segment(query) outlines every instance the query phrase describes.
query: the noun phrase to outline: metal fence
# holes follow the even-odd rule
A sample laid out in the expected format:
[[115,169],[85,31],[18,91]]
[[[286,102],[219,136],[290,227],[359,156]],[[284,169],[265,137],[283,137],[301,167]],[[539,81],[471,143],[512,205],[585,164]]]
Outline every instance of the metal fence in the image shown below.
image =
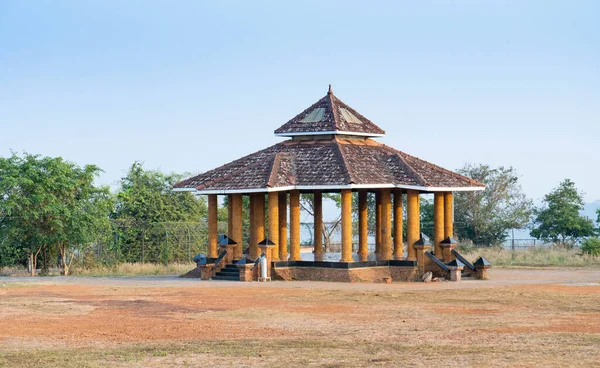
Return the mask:
[[[149,223],[125,223],[114,221],[111,225],[110,233],[100,235],[97,241],[85,250],[86,256],[91,256],[96,263],[112,264],[122,262],[160,263],[164,264],[190,262],[196,253],[207,253],[208,234],[206,222],[171,222]],[[227,223],[219,223],[219,233],[226,233]]]

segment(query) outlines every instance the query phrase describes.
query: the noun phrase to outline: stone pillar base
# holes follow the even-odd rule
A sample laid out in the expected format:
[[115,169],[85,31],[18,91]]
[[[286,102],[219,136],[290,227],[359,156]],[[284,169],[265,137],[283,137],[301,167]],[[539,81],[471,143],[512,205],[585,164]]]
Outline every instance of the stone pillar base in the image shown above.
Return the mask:
[[440,255],[435,254],[437,258],[443,259],[443,262],[446,263],[453,261],[455,258],[453,254],[452,255],[452,251],[455,247],[455,244],[446,244],[442,243],[441,246],[442,250],[442,254]]
[[425,272],[425,268],[426,258],[425,253],[430,247],[430,245],[416,244],[415,243],[414,247],[416,251],[416,258],[418,270],[418,274],[422,276]]
[[457,267],[451,266],[450,268],[449,266],[450,272],[450,281],[456,282],[461,281],[461,272],[462,274],[463,267]]
[[200,270],[201,280],[209,280],[216,274],[216,270],[214,266],[214,264],[207,264],[203,265],[197,265]]
[[240,281],[248,282],[251,281],[256,281],[258,278],[258,267],[253,270],[252,271],[253,264],[243,264],[241,265],[236,265],[238,268],[240,272]]
[[476,266],[476,275],[477,279],[487,279],[487,270],[491,267],[487,266]]
[[224,249],[228,252],[222,262],[223,265],[233,263],[234,249],[236,245],[234,244],[229,244],[225,245],[220,245],[220,252],[223,252]]

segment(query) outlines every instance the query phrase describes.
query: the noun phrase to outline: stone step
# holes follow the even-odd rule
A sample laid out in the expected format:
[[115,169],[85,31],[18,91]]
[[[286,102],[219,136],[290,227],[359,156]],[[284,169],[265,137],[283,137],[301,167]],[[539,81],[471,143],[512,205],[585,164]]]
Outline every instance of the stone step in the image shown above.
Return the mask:
[[212,278],[211,280],[231,281],[239,281],[239,276],[221,276],[217,275],[213,277]]
[[215,275],[222,276],[232,276],[240,278],[239,277],[239,272],[226,272],[220,271],[215,273],[217,274]]

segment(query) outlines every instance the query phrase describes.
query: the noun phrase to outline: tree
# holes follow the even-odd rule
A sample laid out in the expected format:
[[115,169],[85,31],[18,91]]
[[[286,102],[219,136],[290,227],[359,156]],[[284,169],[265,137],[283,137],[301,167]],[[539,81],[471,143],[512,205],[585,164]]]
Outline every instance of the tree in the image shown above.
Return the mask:
[[[96,189],[92,181],[101,169],[91,164],[82,168],[59,157],[53,158],[25,153],[21,156],[13,153],[10,158],[0,158],[0,206],[3,248],[9,247],[13,249],[23,251],[27,256],[31,269],[31,276],[35,275],[38,255],[56,245],[62,255],[64,270],[68,275],[67,253],[71,250],[71,262],[74,254],[73,247],[91,240],[89,234],[97,229],[91,224],[107,220],[110,209],[99,210],[96,198],[97,193],[108,195],[108,188]],[[84,227],[89,230],[84,237],[83,231]]]
[[594,235],[595,231],[592,220],[581,216],[580,211],[584,208],[583,195],[576,188],[574,183],[570,179],[566,179],[560,183],[558,188],[545,195],[543,202],[543,206],[535,210],[535,216],[531,233],[533,237],[560,244],[564,246],[570,247],[578,240],[585,237]]
[[108,187],[102,187],[98,188],[93,185],[93,180],[101,171],[97,166],[87,165],[83,168],[67,163],[65,168],[68,172],[62,189],[57,195],[61,200],[62,211],[61,226],[56,229],[55,240],[61,258],[62,274],[67,276],[71,265],[77,253],[97,239],[99,234],[106,232],[110,229],[109,215],[114,209],[114,200]]
[[59,170],[55,170],[59,160],[25,153],[21,156],[14,153],[9,158],[0,158],[0,212],[3,218],[4,236],[3,243],[14,249],[18,249],[26,254],[31,268],[31,275],[34,276],[37,265],[37,258],[43,248],[52,241],[52,231],[58,220],[60,204],[52,190],[60,187],[62,178]]
[[125,260],[129,262],[136,262],[140,260],[144,251],[143,247],[144,243],[150,248],[146,258],[158,262],[161,252],[159,245],[163,243],[157,239],[165,236],[165,226],[160,233],[154,225],[161,223],[195,223],[206,220],[207,214],[207,205],[204,197],[197,198],[190,192],[172,192],[172,185],[181,180],[182,176],[174,174],[164,174],[158,171],[145,170],[141,162],[134,162],[130,168],[127,174],[121,181],[121,187],[116,199],[116,208],[111,217],[119,227],[117,233],[119,246]]
[[456,172],[486,184],[485,191],[463,192],[456,193],[454,202],[455,222],[464,224],[464,226],[455,230],[460,238],[472,240],[475,244],[484,245],[494,245],[502,243],[507,238],[507,230],[513,228],[523,228],[529,223],[533,207],[532,202],[522,191],[518,181],[518,177],[515,169],[511,167],[507,168],[503,167],[493,168],[487,165],[478,164],[474,165],[468,164]]

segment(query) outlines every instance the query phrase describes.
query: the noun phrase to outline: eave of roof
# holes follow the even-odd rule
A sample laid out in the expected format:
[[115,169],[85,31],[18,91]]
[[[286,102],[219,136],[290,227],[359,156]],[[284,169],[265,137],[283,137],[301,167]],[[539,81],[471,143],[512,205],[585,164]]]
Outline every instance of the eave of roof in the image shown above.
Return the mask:
[[173,191],[178,192],[192,192],[198,195],[219,194],[217,195],[235,194],[263,193],[289,191],[293,190],[306,191],[320,190],[327,191],[337,191],[345,189],[355,190],[366,189],[395,189],[414,190],[427,193],[440,192],[454,192],[477,191],[485,190],[485,187],[437,187],[413,186],[400,184],[396,185],[392,184],[350,184],[348,185],[319,185],[309,186],[297,185],[293,186],[269,188],[270,187],[260,188],[236,189],[210,190],[198,190],[194,188],[174,188]]
[[327,140],[285,141],[194,177],[185,180],[175,185],[176,191],[192,191],[199,194],[230,194],[298,190],[305,191],[316,190],[337,191],[343,189],[365,189],[394,188],[427,192],[468,191],[483,190],[485,186],[472,179],[445,169],[369,139],[345,139],[337,137]]

